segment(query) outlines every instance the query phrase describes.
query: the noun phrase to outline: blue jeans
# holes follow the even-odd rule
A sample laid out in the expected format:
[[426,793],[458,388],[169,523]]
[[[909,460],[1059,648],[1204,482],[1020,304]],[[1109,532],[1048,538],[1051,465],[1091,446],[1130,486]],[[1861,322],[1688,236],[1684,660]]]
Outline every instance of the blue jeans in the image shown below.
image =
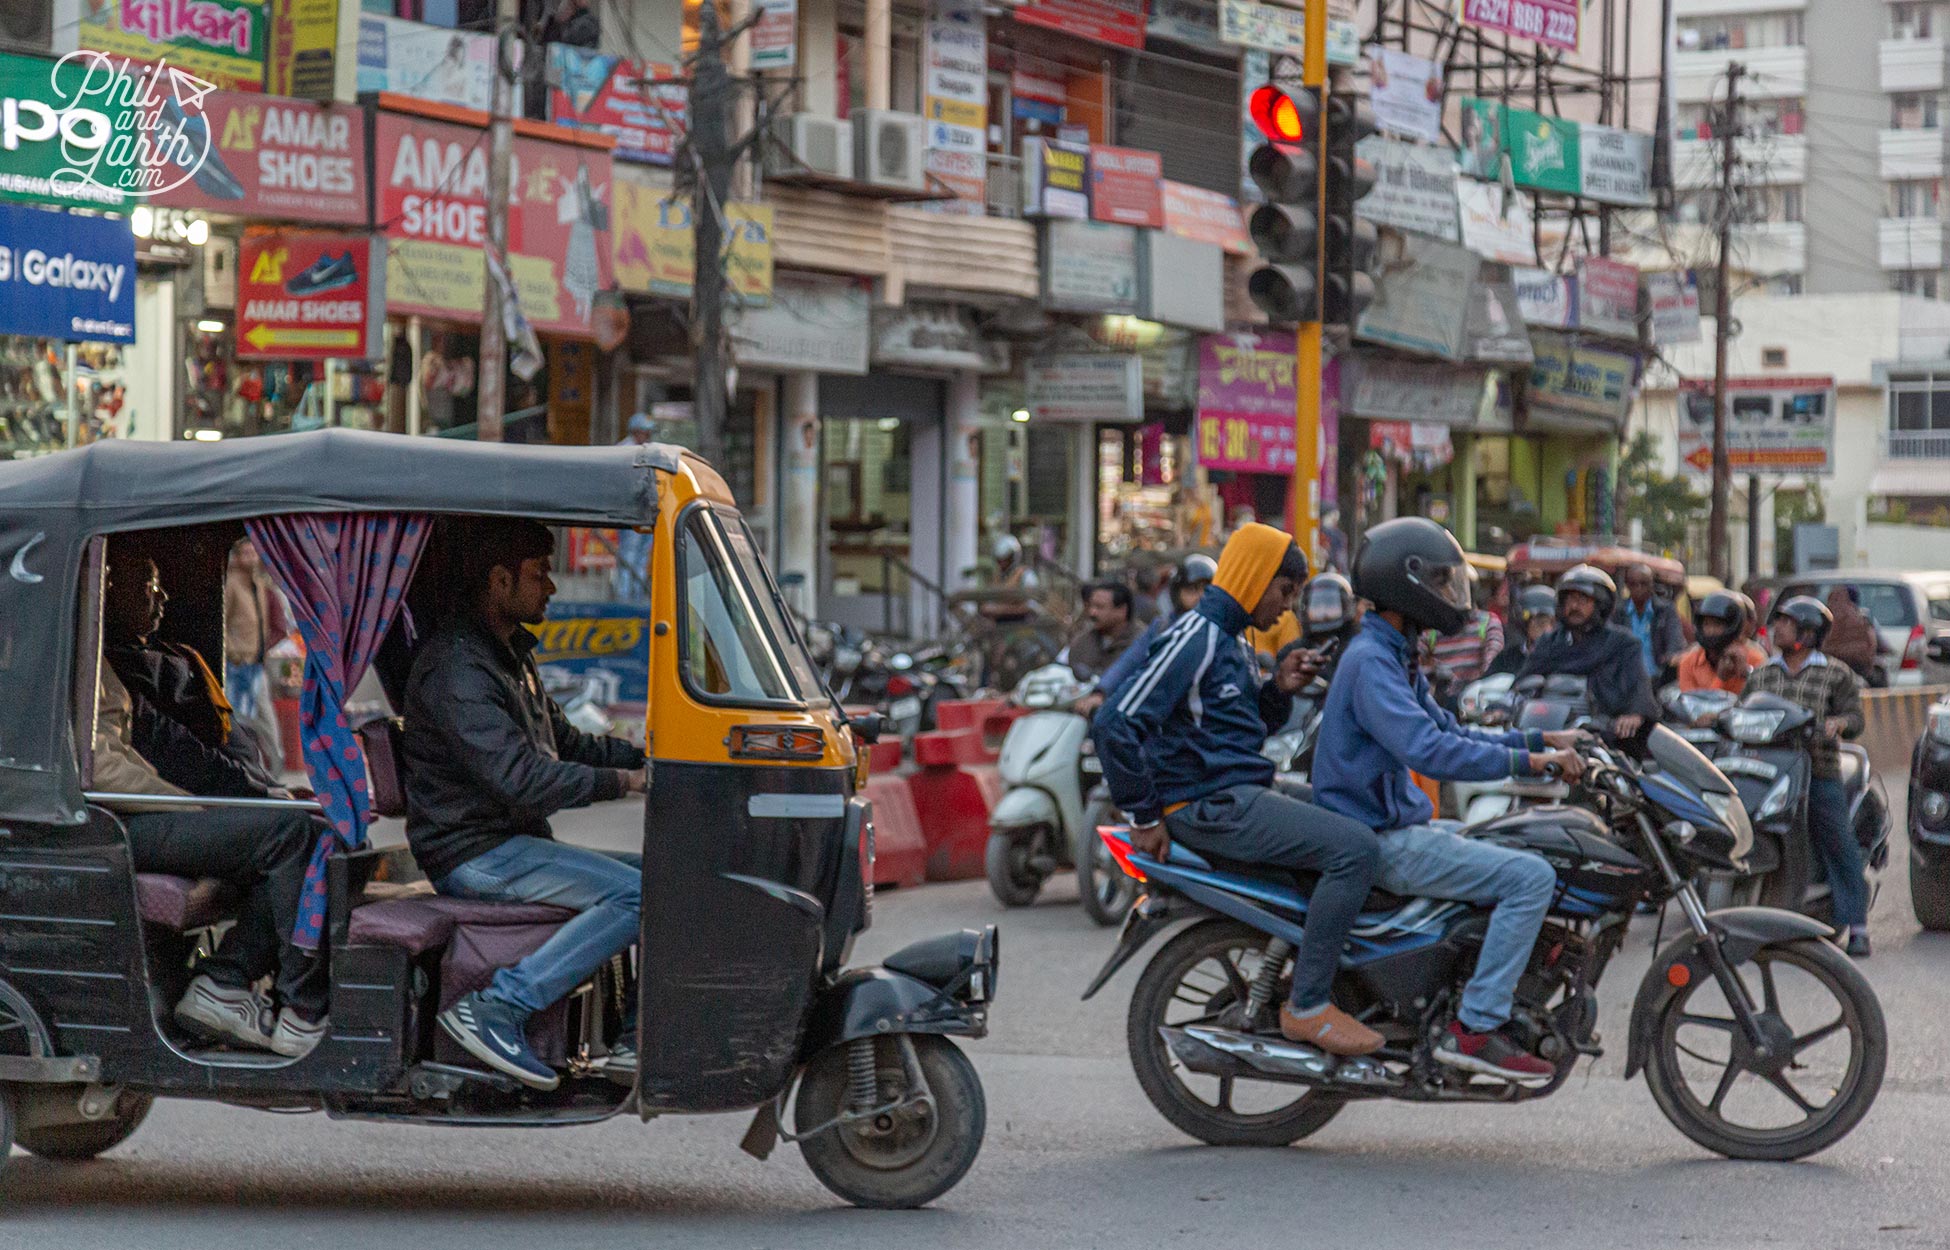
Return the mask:
[[1810,783],[1807,821],[1811,846],[1831,888],[1832,918],[1837,927],[1865,925],[1867,921],[1868,895],[1861,848],[1856,839],[1849,817],[1846,793],[1840,780],[1832,778],[1813,778]]
[[1556,886],[1556,872],[1538,855],[1459,836],[1460,822],[1440,821],[1393,830],[1380,836],[1381,860],[1376,882],[1382,890],[1405,896],[1452,900],[1493,908],[1475,972],[1466,986],[1458,1016],[1464,1028],[1477,1033],[1493,1030],[1509,1020],[1515,986],[1527,965]]
[[637,942],[641,907],[641,855],[629,853],[605,853],[521,835],[460,865],[434,884],[439,893],[485,901],[549,904],[579,912],[534,952],[510,967],[498,970],[482,997],[528,1016],[562,999],[610,958]]

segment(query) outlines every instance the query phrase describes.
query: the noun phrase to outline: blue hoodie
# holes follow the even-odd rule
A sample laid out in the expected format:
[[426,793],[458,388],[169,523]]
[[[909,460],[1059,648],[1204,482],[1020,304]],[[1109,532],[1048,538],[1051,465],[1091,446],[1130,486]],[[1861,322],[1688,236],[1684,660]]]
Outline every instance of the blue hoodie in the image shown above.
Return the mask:
[[1383,832],[1429,822],[1435,816],[1429,798],[1410,778],[1410,770],[1438,780],[1494,780],[1529,771],[1529,752],[1544,749],[1541,733],[1512,730],[1494,734],[1466,729],[1434,701],[1408,639],[1374,611],[1363,617],[1361,631],[1344,649],[1327,694],[1311,778],[1315,803]]
[[1181,615],[1151,641],[1138,672],[1119,683],[1094,719],[1092,733],[1114,803],[1137,823],[1147,824],[1162,818],[1164,809],[1240,784],[1271,785],[1274,765],[1259,752],[1268,734],[1286,721],[1292,701],[1270,681],[1261,684],[1256,657],[1239,637],[1250,617],[1231,595],[1213,585],[1192,610]]

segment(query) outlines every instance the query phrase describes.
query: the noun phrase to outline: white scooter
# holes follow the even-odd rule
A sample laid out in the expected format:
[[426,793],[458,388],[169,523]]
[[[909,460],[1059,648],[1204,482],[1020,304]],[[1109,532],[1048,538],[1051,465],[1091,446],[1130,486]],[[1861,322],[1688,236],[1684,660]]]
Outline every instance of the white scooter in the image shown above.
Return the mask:
[[[1449,782],[1457,815],[1467,825],[1473,825],[1509,814],[1521,807],[1561,801],[1569,795],[1569,786],[1555,779],[1512,777],[1489,781]],[[1466,686],[1458,697],[1458,720],[1467,725],[1506,727],[1519,720],[1523,700],[1513,693],[1515,674],[1499,673],[1484,676]]]
[[1057,663],[1038,668],[1024,677],[1012,699],[1032,711],[1009,726],[997,768],[1007,790],[991,812],[984,867],[993,892],[1006,907],[1027,906],[1036,899],[1045,881],[1062,868],[1074,866],[1085,911],[1101,926],[1120,923],[1134,898],[1136,882],[1117,867],[1095,829],[1118,819],[1101,783],[1101,767],[1088,740],[1089,720],[1073,708],[1096,688],[1095,680],[1078,681],[1067,665]]

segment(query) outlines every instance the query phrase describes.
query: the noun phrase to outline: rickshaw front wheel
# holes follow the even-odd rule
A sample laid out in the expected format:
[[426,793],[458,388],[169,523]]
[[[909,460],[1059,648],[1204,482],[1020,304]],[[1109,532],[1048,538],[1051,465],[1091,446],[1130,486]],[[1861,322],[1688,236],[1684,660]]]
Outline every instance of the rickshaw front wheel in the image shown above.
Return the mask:
[[[793,1112],[799,1133],[830,1124],[799,1141],[803,1157],[821,1183],[851,1204],[866,1208],[905,1209],[923,1206],[949,1191],[966,1174],[979,1152],[985,1132],[986,1106],[981,1082],[971,1062],[950,1039],[935,1035],[880,1036],[828,1047],[806,1067]],[[902,1042],[909,1042],[926,1091],[916,1089],[908,1075]],[[871,1046],[874,1072],[870,1079],[864,1072],[865,1051],[854,1047]],[[860,1106],[868,1078],[874,1083],[870,1106]]]
[[151,1108],[153,1097],[125,1091],[119,1094],[112,1114],[104,1119],[76,1124],[65,1124],[17,1130],[15,1144],[29,1153],[48,1160],[74,1162],[89,1160],[126,1141],[140,1126]]

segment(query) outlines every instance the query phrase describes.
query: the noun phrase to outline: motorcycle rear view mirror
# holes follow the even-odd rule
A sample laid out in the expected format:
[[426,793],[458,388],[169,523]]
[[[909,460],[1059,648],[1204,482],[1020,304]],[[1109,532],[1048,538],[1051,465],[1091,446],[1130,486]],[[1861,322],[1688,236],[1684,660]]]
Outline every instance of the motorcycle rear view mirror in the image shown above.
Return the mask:
[[849,715],[845,721],[858,741],[869,746],[877,742],[882,734],[885,722],[884,718],[880,712],[867,712]]

